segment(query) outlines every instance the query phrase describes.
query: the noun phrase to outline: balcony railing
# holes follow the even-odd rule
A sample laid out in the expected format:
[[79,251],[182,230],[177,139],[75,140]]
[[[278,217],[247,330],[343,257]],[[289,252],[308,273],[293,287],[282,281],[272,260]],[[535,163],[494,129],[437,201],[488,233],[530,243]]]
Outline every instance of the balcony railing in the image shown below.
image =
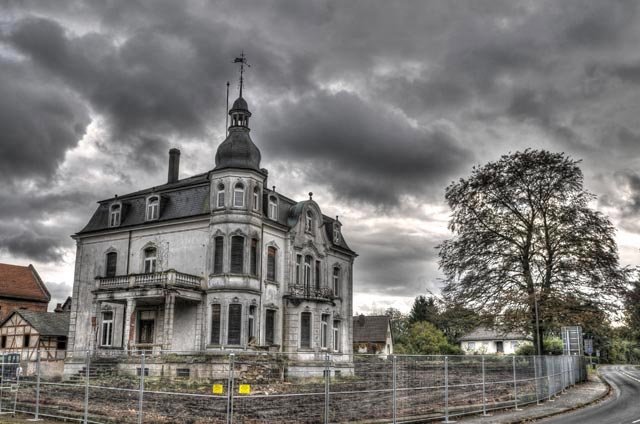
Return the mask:
[[102,278],[103,277],[96,277],[97,284],[97,288],[102,289],[124,289],[133,287],[156,286],[176,286],[197,289],[202,289],[202,278],[197,276],[183,273],[173,270],[169,270],[161,272],[140,274],[134,274]]
[[293,297],[300,298],[331,300],[335,297],[332,289],[328,287],[322,287],[318,288],[311,286],[307,286],[298,284],[296,285],[289,286],[289,295]]

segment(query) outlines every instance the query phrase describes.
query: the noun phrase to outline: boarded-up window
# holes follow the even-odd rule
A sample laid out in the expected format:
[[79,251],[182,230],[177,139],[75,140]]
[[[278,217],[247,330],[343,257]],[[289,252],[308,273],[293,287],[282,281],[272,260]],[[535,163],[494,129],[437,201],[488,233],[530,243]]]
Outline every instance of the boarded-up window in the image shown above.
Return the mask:
[[241,314],[242,306],[239,304],[229,304],[228,325],[228,337],[227,344],[232,345],[240,345],[241,341]]
[[213,270],[214,274],[221,274],[223,271],[223,261],[224,241],[224,237],[220,236],[216,237],[215,236],[214,257],[214,268]]
[[268,253],[267,258],[267,280],[275,281],[276,277],[276,247],[269,247],[267,253]]
[[311,348],[311,312],[301,312],[301,321],[300,326],[301,330],[300,337],[300,348]]
[[231,273],[236,273],[238,274],[243,273],[244,251],[244,238],[240,236],[233,236],[231,240]]
[[251,271],[251,275],[257,275],[258,264],[257,263],[258,256],[257,255],[257,247],[258,241],[257,239],[253,239],[251,240],[250,261]]
[[211,304],[211,338],[210,343],[214,345],[220,345],[220,337],[221,315],[221,304]]
[[266,310],[265,329],[265,342],[270,345],[274,344],[275,338],[275,310]]
[[65,350],[67,345],[67,337],[65,336],[59,336],[56,340],[56,349],[61,350]]
[[117,257],[117,253],[115,252],[109,252],[106,256],[106,271],[105,276],[108,277],[114,277],[116,274]]
[[25,334],[23,337],[23,347],[29,347],[30,343],[30,334]]

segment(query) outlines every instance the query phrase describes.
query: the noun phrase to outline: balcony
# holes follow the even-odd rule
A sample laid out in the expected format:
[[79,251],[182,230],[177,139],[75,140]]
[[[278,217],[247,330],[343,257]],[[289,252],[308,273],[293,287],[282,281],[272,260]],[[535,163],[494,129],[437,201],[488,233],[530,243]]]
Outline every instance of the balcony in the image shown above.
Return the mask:
[[197,290],[202,290],[202,278],[197,276],[183,273],[171,269],[166,271],[153,273],[137,274],[109,277],[96,277],[96,288],[104,290],[114,290],[134,288],[157,287],[178,287]]
[[299,284],[295,285],[289,286],[288,294],[290,298],[302,299],[315,300],[330,301],[335,298],[332,288],[326,287],[322,287],[318,288]]

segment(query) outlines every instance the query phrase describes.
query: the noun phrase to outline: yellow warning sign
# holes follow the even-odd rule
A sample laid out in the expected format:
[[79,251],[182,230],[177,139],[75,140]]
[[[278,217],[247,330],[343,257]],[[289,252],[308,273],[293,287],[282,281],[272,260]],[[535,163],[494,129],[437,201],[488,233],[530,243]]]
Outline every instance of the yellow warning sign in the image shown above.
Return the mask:
[[246,395],[250,394],[250,385],[246,384],[240,384],[239,387],[239,393],[242,394],[246,394]]
[[223,394],[223,385],[221,384],[214,384],[212,388],[212,392],[215,394]]

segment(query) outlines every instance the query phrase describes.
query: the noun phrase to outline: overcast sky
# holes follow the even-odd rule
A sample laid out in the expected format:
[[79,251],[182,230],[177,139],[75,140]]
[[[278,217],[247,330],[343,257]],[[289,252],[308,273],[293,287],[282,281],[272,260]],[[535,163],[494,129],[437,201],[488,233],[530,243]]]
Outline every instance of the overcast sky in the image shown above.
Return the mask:
[[244,49],[250,65],[244,93],[252,113],[252,138],[262,153],[262,166],[269,170],[269,183],[293,199],[304,200],[310,190],[326,215],[340,216],[346,241],[359,253],[354,270],[355,312],[379,312],[390,306],[407,311],[416,296],[440,288],[436,246],[449,236],[444,191],[449,182],[468,175],[472,167],[528,147],[561,151],[582,162],[586,188],[598,196],[594,206],[614,221],[622,264],[639,264],[640,237],[640,17],[636,1],[356,1],[179,1],[171,0],[22,1],[0,0],[0,263],[34,264],[54,296],[53,306],[71,293],[76,245],[70,237],[87,223],[99,200],[166,182],[168,148],[181,149],[181,178],[214,168],[215,150],[224,137],[226,82],[231,81],[232,99],[237,96],[237,67],[231,62]]

